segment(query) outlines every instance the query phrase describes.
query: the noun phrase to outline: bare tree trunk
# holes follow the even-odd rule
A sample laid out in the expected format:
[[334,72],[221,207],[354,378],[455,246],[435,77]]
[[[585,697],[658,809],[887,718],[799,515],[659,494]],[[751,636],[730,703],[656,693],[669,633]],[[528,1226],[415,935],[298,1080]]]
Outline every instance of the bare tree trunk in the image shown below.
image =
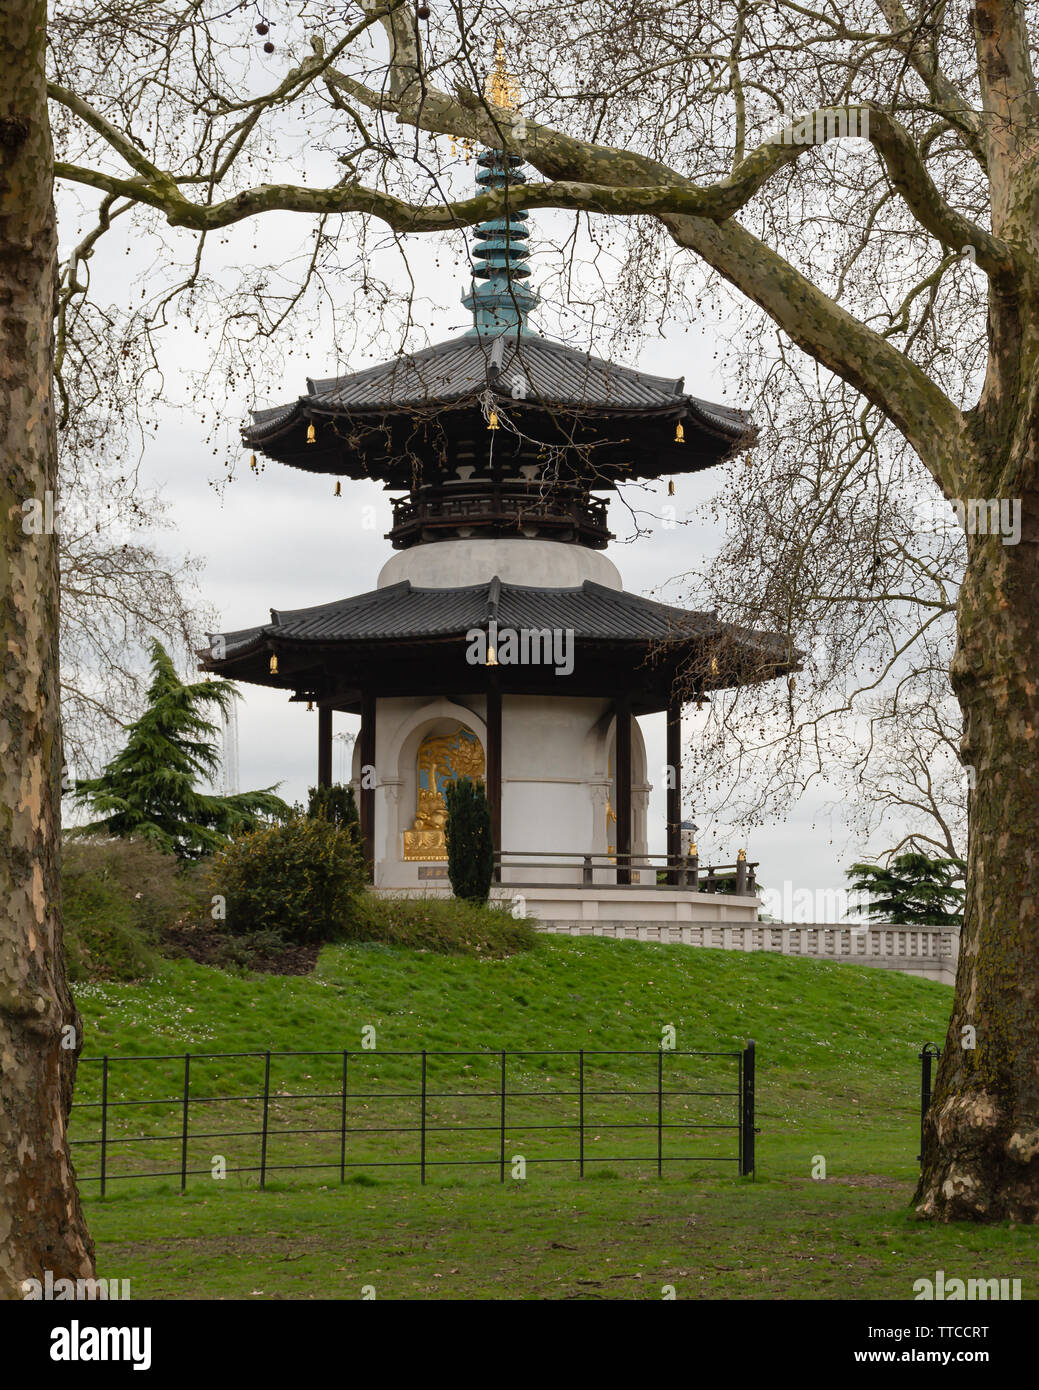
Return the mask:
[[965,714],[964,759],[973,770],[968,859],[968,885],[955,1003],[926,1128],[922,1173],[915,1201],[921,1214],[947,1219],[1039,1221],[1039,783],[1035,772],[1039,736],[1039,491],[1023,496],[1021,543],[1005,546],[997,535],[970,537],[968,569],[960,597],[958,644],[951,675]]
[[23,505],[35,499],[42,505],[56,486],[56,448],[51,388],[57,253],[52,180],[52,155],[44,72],[47,10],[44,0],[0,0],[0,375],[3,549],[0,553],[0,1043],[0,1298],[22,1298],[22,1281],[51,1269],[56,1277],[83,1278],[93,1274],[93,1249],[83,1218],[67,1147],[67,1118],[81,1036],[80,1022],[65,979],[60,912],[60,794],[62,761],[58,699],[58,560],[56,535],[35,532]]

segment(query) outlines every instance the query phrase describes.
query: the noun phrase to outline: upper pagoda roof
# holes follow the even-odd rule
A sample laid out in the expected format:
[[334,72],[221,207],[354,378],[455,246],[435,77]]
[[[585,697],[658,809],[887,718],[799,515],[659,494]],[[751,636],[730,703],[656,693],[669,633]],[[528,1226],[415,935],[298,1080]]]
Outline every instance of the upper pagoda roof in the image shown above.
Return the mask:
[[698,471],[751,444],[756,433],[747,413],[686,393],[683,378],[663,377],[630,368],[527,331],[484,335],[471,332],[341,377],[307,380],[308,393],[285,405],[254,412],[243,442],[276,460],[308,471],[356,477],[382,477],[389,486],[412,486],[416,460],[424,462],[453,447],[453,441],[483,437],[490,408],[496,411],[507,432],[509,422],[549,446],[584,445],[597,451],[596,486],[610,486],[614,480]]
[[308,393],[289,405],[253,412],[253,426],[245,431],[247,440],[259,444],[276,437],[294,417],[316,413],[385,413],[400,410],[424,411],[431,406],[478,400],[488,389],[499,391],[511,404],[513,387],[526,383],[526,401],[583,412],[666,413],[669,417],[702,425],[734,445],[747,438],[753,430],[748,413],[686,394],[683,378],[660,377],[627,367],[531,333],[503,335],[489,340],[471,332],[344,376],[307,381]]
[[[472,288],[462,299],[473,315],[473,327],[457,337],[342,376],[308,381],[306,394],[287,404],[256,411],[243,433],[244,443],[279,461],[307,471],[381,480],[389,487],[413,490],[430,484],[523,475],[555,480],[576,479],[588,486],[611,488],[621,481],[700,471],[753,442],[755,432],[747,413],[688,394],[682,377],[663,377],[618,364],[532,331],[528,316],[540,298],[530,285],[528,212],[506,206],[502,215],[477,226],[474,236]],[[527,182],[520,157],[488,149],[477,158],[477,186],[502,191]]]

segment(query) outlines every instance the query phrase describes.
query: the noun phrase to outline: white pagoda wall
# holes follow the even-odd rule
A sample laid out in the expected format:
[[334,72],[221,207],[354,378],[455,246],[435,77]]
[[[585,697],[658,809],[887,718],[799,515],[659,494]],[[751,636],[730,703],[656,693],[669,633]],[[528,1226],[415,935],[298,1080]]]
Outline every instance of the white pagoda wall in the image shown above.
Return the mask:
[[[606,800],[612,796],[608,768],[615,738],[610,699],[503,695],[502,701],[502,849],[538,857],[548,850],[568,855],[551,869],[522,868],[522,861],[506,858],[505,880],[520,883],[550,879],[581,883],[584,854],[607,854]],[[457,703],[442,698],[398,697],[376,700],[375,823],[375,882],[377,887],[437,887],[436,880],[419,879],[419,863],[403,860],[403,832],[412,826],[416,810],[418,746],[427,735],[452,731],[461,723],[477,735],[486,753],[486,700],[481,694]],[[647,848],[646,811],[648,800],[645,747],[637,721],[633,719],[633,852],[643,855]],[[360,750],[355,744],[353,775],[355,790],[360,790]],[[605,866],[595,877],[605,882],[614,875]]]
[[[574,863],[551,870],[525,869],[506,858],[505,881],[528,882],[548,877],[581,883],[584,854],[607,854],[606,800],[615,801],[610,789],[614,737],[610,691],[594,698],[565,696],[566,679],[560,676],[560,696],[502,696],[502,850],[567,852]],[[437,890],[437,880],[418,879],[419,863],[403,861],[403,831],[411,827],[416,811],[416,757],[421,740],[433,732],[448,732],[462,723],[478,736],[486,754],[485,697],[459,697],[460,703],[419,696],[376,700],[375,886]],[[458,539],[414,546],[389,557],[377,578],[380,589],[407,579],[418,588],[460,587],[487,582],[497,575],[505,583],[578,588],[587,579],[619,591],[623,586],[619,570],[603,552],[564,542],[520,537]],[[632,852],[647,853],[646,818],[650,788],[646,774],[646,750],[637,720],[632,721]],[[605,866],[595,874],[598,882],[615,881],[615,872]],[[354,790],[359,790],[359,748],[354,746]],[[644,870],[647,884],[655,876]]]
[[587,579],[616,590],[623,588],[619,570],[605,553],[574,544],[540,539],[497,538],[444,540],[416,546],[392,555],[378,575],[377,588],[383,588],[407,579],[417,588],[450,588],[486,582],[497,575],[504,583],[559,588],[578,587]]

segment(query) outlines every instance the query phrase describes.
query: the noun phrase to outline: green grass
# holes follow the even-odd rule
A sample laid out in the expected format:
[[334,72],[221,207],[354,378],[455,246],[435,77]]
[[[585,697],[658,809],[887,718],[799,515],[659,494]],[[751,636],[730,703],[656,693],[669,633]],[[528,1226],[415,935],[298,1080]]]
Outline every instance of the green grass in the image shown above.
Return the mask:
[[908,1218],[905,1185],[853,1186],[839,1180],[679,1181],[538,1179],[525,1184],[454,1180],[423,1188],[399,1182],[259,1193],[237,1189],[117,1198],[88,1203],[88,1217],[98,1243],[101,1276],[130,1279],[134,1298],[361,1298],[369,1285],[380,1299],[661,1298],[663,1285],[672,1284],[679,1298],[912,1299],[914,1281],[944,1268],[948,1277],[1019,1277],[1025,1299],[1035,1298],[1039,1280],[1039,1249],[1034,1228],[931,1227]]
[[[367,1283],[382,1297],[659,1297],[661,1284],[674,1283],[679,1297],[912,1297],[912,1281],[935,1271],[1024,1278],[1026,1298],[1039,1288],[1039,1248],[1034,1230],[932,1228],[913,1220],[908,1206],[916,1165],[920,1042],[943,1039],[951,992],[948,987],[879,970],[774,956],[586,939],[542,939],[535,950],[495,960],[368,945],[328,946],[313,977],[235,977],[189,963],[165,963],[158,978],[136,985],[96,984],[80,988],[88,1056],[258,1050],[351,1049],[350,1125],[402,1125],[417,1122],[416,1101],[392,1097],[417,1088],[417,1062],[389,1054],[412,1050],[657,1050],[664,1026],[675,1026],[678,1049],[732,1052],[752,1035],[758,1047],[758,1179],[734,1177],[735,1134],[692,1130],[686,1123],[735,1118],[732,1099],[669,1099],[665,1153],[711,1153],[713,1164],[666,1164],[663,1180],[655,1175],[655,1095],[588,1098],[585,1182],[572,1165],[530,1162],[525,1181],[498,1182],[497,1167],[432,1167],[424,1189],[415,1169],[375,1167],[373,1159],[418,1156],[416,1134],[350,1136],[348,1182],[334,1168],[291,1173],[281,1163],[338,1161],[339,1103],[306,1098],[339,1085],[342,1057],[286,1059],[276,1066],[271,1126],[329,1128],[328,1136],[271,1138],[271,1184],[261,1193],[253,1173],[208,1177],[213,1152],[225,1153],[230,1166],[255,1167],[258,1145],[251,1136],[191,1140],[188,1166],[201,1171],[181,1196],[176,1180],[113,1182],[103,1202],[84,1184],[104,1275],[131,1278],[137,1297],[358,1297]],[[532,1127],[576,1120],[574,1097],[510,1099],[507,1157],[574,1154],[577,1134]],[[252,1058],[192,1064],[192,1094],[255,1093],[263,1072]],[[653,1090],[656,1057],[586,1059],[588,1089]],[[183,1078],[180,1064],[141,1063],[134,1074],[113,1062],[110,1096],[176,1096]],[[428,1065],[430,1090],[493,1091],[497,1064],[459,1056]],[[577,1059],[510,1058],[510,1088],[572,1090]],[[733,1074],[730,1060],[683,1062],[668,1056],[664,1073],[673,1089],[724,1089]],[[428,1157],[497,1157],[497,1131],[430,1134]],[[430,1101],[430,1121],[496,1124],[496,1100],[469,1095]],[[193,1108],[192,1130],[257,1129],[258,1102]],[[180,1132],[176,1107],[116,1113],[110,1135]],[[179,1142],[113,1149],[111,1171],[178,1166]],[[96,1169],[96,1153],[74,1145],[93,1132],[94,1111],[73,1112],[74,1153],[81,1173]],[[76,1100],[95,1097],[99,1068],[82,1069]],[[375,1027],[377,1051],[360,1054],[365,1027]],[[825,1182],[810,1176],[820,1154],[828,1165]],[[646,1130],[612,1129],[638,1121]]]

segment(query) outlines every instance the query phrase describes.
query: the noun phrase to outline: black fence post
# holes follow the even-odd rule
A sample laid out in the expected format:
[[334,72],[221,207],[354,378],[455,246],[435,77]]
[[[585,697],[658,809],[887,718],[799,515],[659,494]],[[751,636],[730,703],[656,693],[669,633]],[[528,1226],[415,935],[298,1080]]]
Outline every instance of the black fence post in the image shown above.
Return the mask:
[[658,1178],[662,1176],[663,1099],[663,1059],[664,1051],[662,1047],[658,1050],[657,1065],[657,1170]]
[[579,1176],[583,1178],[584,1174],[584,1052],[582,1048],[579,1053]]
[[925,1142],[925,1121],[930,1106],[932,1093],[932,1064],[934,1059],[942,1057],[941,1048],[932,1043],[925,1043],[919,1055],[921,1063],[920,1126],[920,1152],[917,1156],[917,1161],[921,1163]]
[[271,1054],[269,1050],[265,1054],[265,1066],[261,1145],[260,1180],[261,1189],[265,1188],[267,1157],[269,1110]]
[[102,1059],[101,1146],[100,1173],[100,1191],[103,1198],[106,1190],[107,1149],[108,1091],[109,1057],[105,1055]]
[[345,1180],[346,1121],[348,1085],[348,1052],[344,1050],[342,1056],[341,1116],[340,1133],[340,1179],[341,1185]]
[[426,1184],[426,1125],[427,1103],[427,1053],[424,1049],[421,1054],[421,1097],[420,1142],[420,1161],[421,1183]]
[[741,1109],[740,1130],[741,1146],[739,1172],[741,1176],[754,1176],[755,1172],[755,1044],[753,1039],[748,1039],[741,1059]]
[[184,1081],[182,1111],[181,1162],[181,1191],[186,1191],[189,1118],[190,1054],[185,1054],[184,1061]]
[[504,1183],[506,1160],[505,1150],[506,1142],[506,1051],[502,1050],[500,1057],[500,1181]]

